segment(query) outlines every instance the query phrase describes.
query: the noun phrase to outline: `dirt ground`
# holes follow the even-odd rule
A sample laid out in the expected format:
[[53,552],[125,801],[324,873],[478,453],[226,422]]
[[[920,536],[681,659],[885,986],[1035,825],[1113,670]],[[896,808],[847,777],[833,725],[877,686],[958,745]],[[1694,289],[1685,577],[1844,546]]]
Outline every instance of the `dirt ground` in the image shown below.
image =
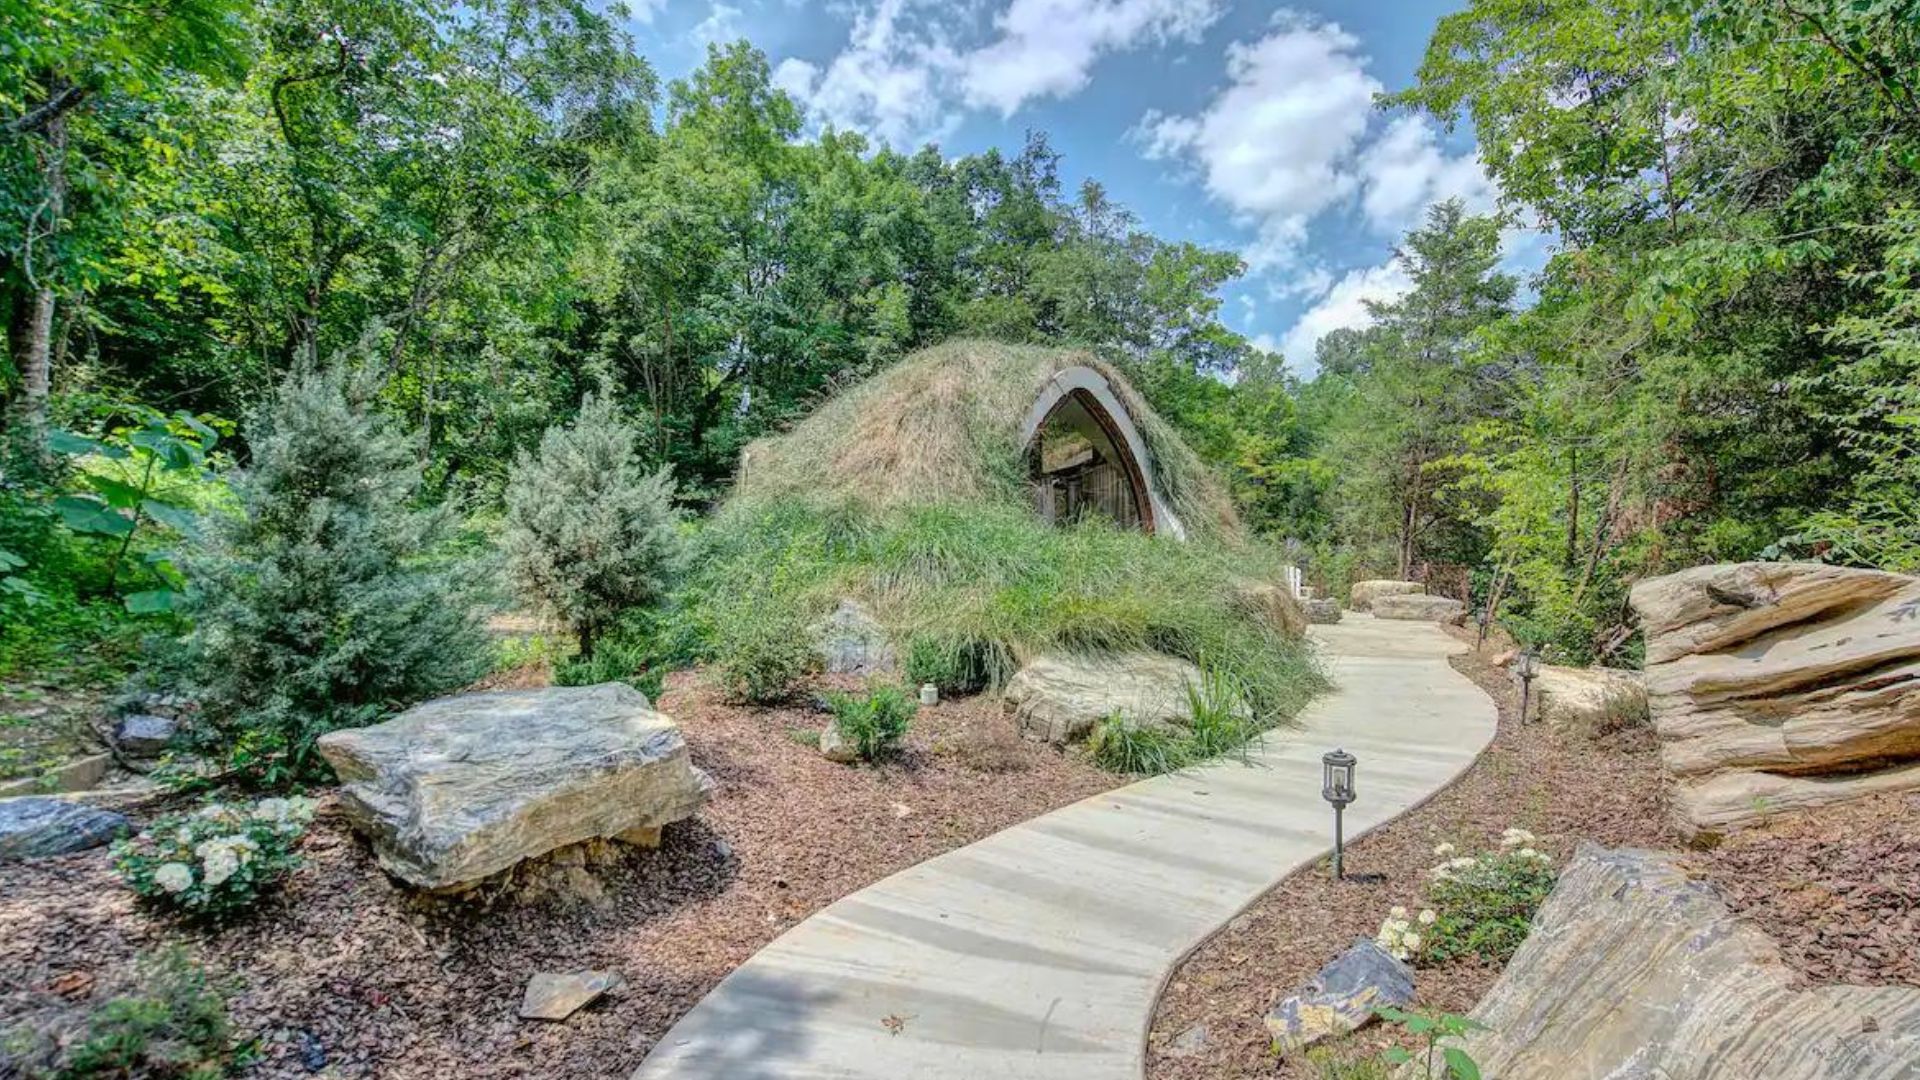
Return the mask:
[[[1319,1075],[1303,1060],[1276,1061],[1261,1017],[1358,937],[1372,937],[1391,905],[1418,907],[1420,872],[1437,862],[1432,848],[1445,840],[1465,849],[1494,847],[1501,829],[1517,825],[1541,836],[1540,846],[1564,861],[1582,839],[1610,846],[1678,848],[1681,839],[1668,823],[1656,743],[1644,726],[1594,739],[1554,735],[1541,725],[1517,726],[1517,693],[1484,652],[1455,658],[1455,666],[1488,691],[1500,707],[1500,727],[1493,745],[1464,777],[1424,806],[1362,839],[1349,850],[1349,870],[1364,879],[1333,882],[1324,864],[1294,874],[1200,948],[1174,973],[1160,1003],[1150,1034],[1148,1076],[1156,1080],[1265,1076],[1299,1078]],[[1727,898],[1730,907],[1777,937],[1784,960],[1810,982],[1920,983],[1920,797],[1889,797],[1740,834],[1714,851],[1690,853],[1689,860]],[[1499,976],[1498,968],[1472,960],[1416,971],[1418,1007],[1466,1014]],[[1331,1049],[1344,1058],[1368,1057],[1388,1045],[1390,1034],[1376,1024]],[[1208,1029],[1203,1051],[1183,1054],[1171,1042],[1200,1024]]]
[[[597,874],[605,896],[504,899],[489,908],[420,900],[391,884],[327,798],[303,848],[307,862],[284,889],[243,921],[219,930],[194,930],[137,903],[112,873],[105,850],[0,868],[0,935],[7,961],[0,973],[0,1026],[63,993],[76,1005],[98,1000],[120,987],[137,952],[180,940],[235,991],[231,1004],[238,1027],[259,1040],[254,1076],[416,1077],[605,1076],[628,1072],[672,1023],[725,974],[789,926],[842,895],[906,866],[1112,786],[1118,780],[1071,756],[1020,741],[992,699],[963,700],[921,710],[900,760],[880,768],[833,765],[793,736],[821,727],[825,717],[803,705],[770,709],[731,707],[689,673],[671,679],[660,707],[681,722],[696,762],[718,782],[712,801],[697,819],[669,827],[659,850],[631,850]],[[526,981],[534,972],[613,968],[626,978],[627,987],[562,1024],[521,1021],[515,1015]]]

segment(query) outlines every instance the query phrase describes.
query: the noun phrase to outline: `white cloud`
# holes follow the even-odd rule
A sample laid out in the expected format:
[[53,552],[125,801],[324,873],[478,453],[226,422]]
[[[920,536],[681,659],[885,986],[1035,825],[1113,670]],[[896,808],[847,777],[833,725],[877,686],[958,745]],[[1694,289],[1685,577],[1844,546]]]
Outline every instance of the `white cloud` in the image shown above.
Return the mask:
[[1424,117],[1405,116],[1394,119],[1360,156],[1357,164],[1364,190],[1360,206],[1369,224],[1382,234],[1396,237],[1418,222],[1428,206],[1449,199],[1460,198],[1470,212],[1483,213],[1495,207],[1495,190],[1472,152],[1450,157],[1440,145],[1438,129]]
[[1135,131],[1149,157],[1182,160],[1196,168],[1208,193],[1257,230],[1259,238],[1242,253],[1255,271],[1291,264],[1313,218],[1350,195],[1359,184],[1350,164],[1367,131],[1373,100],[1382,85],[1366,73],[1357,39],[1334,24],[1315,24],[1289,15],[1275,31],[1253,42],[1235,42],[1227,51],[1227,83],[1199,113],[1185,116],[1148,113]]
[[1220,0],[1015,0],[993,20],[998,38],[962,57],[962,84],[967,104],[1010,115],[1032,99],[1072,96],[1088,83],[1092,66],[1103,54],[1130,49],[1146,43],[1195,40],[1224,13]]
[[656,15],[665,10],[668,0],[630,0],[626,5],[628,15],[635,21],[642,24],[651,25]]
[[744,36],[741,22],[742,10],[738,7],[716,0],[710,7],[708,16],[690,30],[689,36],[698,45],[703,48],[711,44],[728,44]]
[[1323,297],[1303,314],[1281,340],[1279,348],[1294,370],[1310,376],[1316,367],[1315,355],[1319,340],[1336,329],[1366,327],[1372,320],[1366,306],[1367,301],[1383,302],[1399,298],[1411,290],[1412,282],[1397,260],[1377,266],[1349,271],[1333,284]]
[[899,147],[940,137],[954,129],[965,109],[992,109],[1007,117],[1035,99],[1070,96],[1088,85],[1094,64],[1104,55],[1150,44],[1196,39],[1223,11],[1222,0],[1014,0],[993,18],[990,38],[963,45],[960,27],[969,23],[969,7],[921,0],[868,0],[851,8],[852,26],[845,48],[823,64],[790,57],[776,66],[776,82],[805,105],[814,119],[863,132]]

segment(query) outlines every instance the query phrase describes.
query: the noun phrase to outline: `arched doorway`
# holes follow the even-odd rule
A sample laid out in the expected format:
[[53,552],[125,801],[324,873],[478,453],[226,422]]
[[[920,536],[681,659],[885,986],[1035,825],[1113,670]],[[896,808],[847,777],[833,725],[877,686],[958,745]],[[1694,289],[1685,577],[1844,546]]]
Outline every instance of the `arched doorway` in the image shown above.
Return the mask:
[[1157,492],[1146,444],[1106,378],[1096,370],[1082,366],[1063,370],[1050,379],[1032,406],[1022,430],[1036,512],[1045,520],[1062,524],[1094,517],[1149,533],[1163,532],[1183,540],[1186,532]]

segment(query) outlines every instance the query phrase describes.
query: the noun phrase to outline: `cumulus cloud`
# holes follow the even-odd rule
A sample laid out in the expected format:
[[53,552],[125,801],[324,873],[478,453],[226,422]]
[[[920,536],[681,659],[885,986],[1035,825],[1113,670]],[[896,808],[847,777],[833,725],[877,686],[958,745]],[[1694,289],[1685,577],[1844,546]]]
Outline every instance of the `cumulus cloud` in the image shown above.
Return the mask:
[[1007,117],[1035,100],[1072,96],[1089,85],[1094,65],[1105,55],[1153,44],[1195,39],[1224,11],[1221,0],[1013,0],[992,18],[990,36],[978,41],[962,41],[968,9],[921,0],[872,0],[852,7],[853,21],[846,48],[822,64],[790,57],[776,66],[775,82],[803,103],[817,120],[866,133],[898,147],[944,136],[969,109],[993,110]]
[[636,22],[650,25],[656,16],[666,8],[667,0],[629,0],[626,6],[628,15]]
[[716,0],[710,6],[708,16],[689,31],[690,38],[703,48],[710,44],[727,44],[743,36],[741,20],[742,10],[738,7]]
[[1394,119],[1360,155],[1356,166],[1362,180],[1361,208],[1369,224],[1382,235],[1397,236],[1418,222],[1428,205],[1454,198],[1462,200],[1470,212],[1485,212],[1495,207],[1495,190],[1474,154],[1448,155],[1440,144],[1438,129],[1424,117],[1407,116]]
[[994,19],[995,39],[963,56],[962,86],[968,104],[1010,115],[1033,99],[1071,96],[1086,86],[1094,63],[1104,54],[1172,40],[1194,40],[1220,17],[1224,6],[1217,0],[1015,0]]
[[1368,326],[1372,320],[1366,306],[1367,301],[1384,302],[1399,298],[1411,290],[1412,283],[1405,271],[1396,261],[1349,271],[1332,284],[1325,294],[1302,315],[1280,341],[1279,350],[1295,370],[1310,376],[1315,369],[1315,355],[1319,341],[1334,330]]

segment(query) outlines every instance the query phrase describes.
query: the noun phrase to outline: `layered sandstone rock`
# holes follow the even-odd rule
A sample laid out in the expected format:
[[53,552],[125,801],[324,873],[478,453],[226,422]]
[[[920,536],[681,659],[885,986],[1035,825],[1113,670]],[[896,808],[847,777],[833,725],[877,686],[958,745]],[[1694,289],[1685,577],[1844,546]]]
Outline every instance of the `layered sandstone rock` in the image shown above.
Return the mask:
[[1647,640],[1646,691],[1665,766],[1676,780],[1676,808],[1684,826],[1706,837],[1780,812],[1894,790],[1920,789],[1920,578],[1815,564],[1747,563],[1705,566],[1636,584],[1630,595]]
[[1298,638],[1305,634],[1307,619],[1300,603],[1285,586],[1256,580],[1248,580],[1237,583],[1235,597],[1236,606],[1246,613],[1263,622],[1286,637]]
[[1355,611],[1371,611],[1373,602],[1382,596],[1416,594],[1425,593],[1425,586],[1418,582],[1391,580],[1369,580],[1356,582],[1351,586],[1349,607]]
[[1389,594],[1373,598],[1371,605],[1372,611],[1376,618],[1414,621],[1459,622],[1464,618],[1465,606],[1461,601],[1447,597],[1421,594]]
[[1118,716],[1141,725],[1188,724],[1192,716],[1188,688],[1201,686],[1202,674],[1195,664],[1151,651],[1108,654],[1056,654],[1037,657],[1017,671],[1005,688],[1004,703],[1013,712],[1022,735],[1058,744],[1081,738],[1105,717]]
[[1530,690],[1533,714],[1530,718],[1562,732],[1593,734],[1644,722],[1649,715],[1643,675],[1639,672],[1606,668],[1585,668],[1545,665],[1532,683]]
[[1692,878],[1671,854],[1581,846],[1536,917],[1532,932],[1472,1016],[1488,1028],[1465,1039],[1464,1047],[1487,1077],[1626,1077],[1671,1080],[1890,1080],[1920,1076],[1920,988],[1829,986],[1801,990],[1764,932],[1731,916],[1708,884]]
[[332,732],[319,739],[318,750],[340,777],[344,807],[357,829],[368,835],[383,868],[420,889],[456,891],[531,858],[597,837],[650,846],[658,843],[661,826],[697,813],[712,784],[692,763],[681,731],[671,719],[653,710],[644,695],[622,683],[466,694],[426,702],[380,725]]

